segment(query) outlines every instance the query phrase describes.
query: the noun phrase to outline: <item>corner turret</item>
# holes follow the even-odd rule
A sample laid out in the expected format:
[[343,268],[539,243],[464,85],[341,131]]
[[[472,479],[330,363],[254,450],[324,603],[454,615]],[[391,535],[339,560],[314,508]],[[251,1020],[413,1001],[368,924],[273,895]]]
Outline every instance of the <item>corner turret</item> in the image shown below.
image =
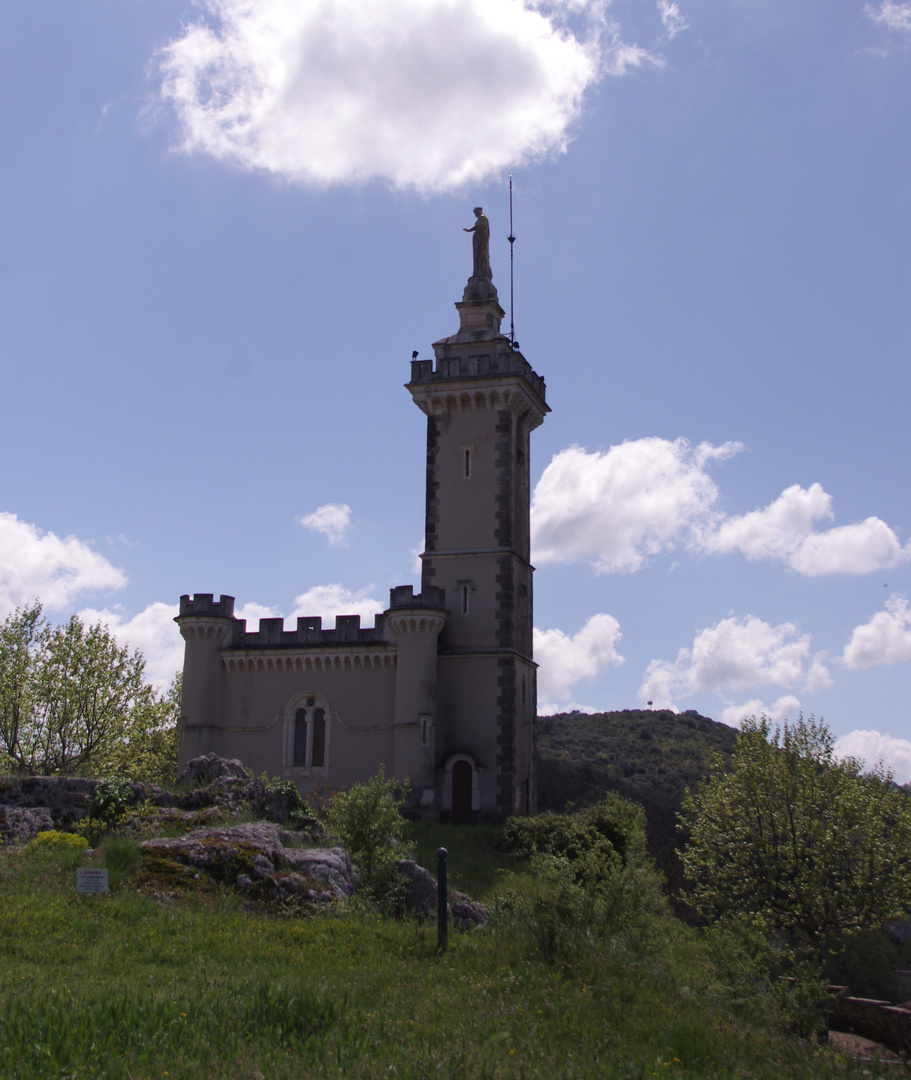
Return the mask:
[[223,726],[223,674],[220,650],[231,638],[236,621],[234,614],[234,597],[223,594],[216,603],[212,594],[181,595],[179,613],[175,620],[185,641],[184,676],[181,697],[181,732],[178,762],[180,768],[190,759],[210,751],[222,753],[220,733]]

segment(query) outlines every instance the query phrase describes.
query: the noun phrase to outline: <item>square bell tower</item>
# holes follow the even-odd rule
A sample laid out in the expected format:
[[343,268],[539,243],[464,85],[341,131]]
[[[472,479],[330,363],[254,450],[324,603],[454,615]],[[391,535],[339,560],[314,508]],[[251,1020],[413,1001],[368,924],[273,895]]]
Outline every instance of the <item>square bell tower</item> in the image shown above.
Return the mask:
[[422,558],[422,588],[444,588],[449,616],[440,634],[438,654],[436,764],[442,806],[452,806],[453,819],[465,818],[458,808],[467,805],[466,785],[471,782],[471,817],[498,817],[535,812],[534,758],[536,711],[536,667],[532,654],[533,597],[529,518],[530,507],[529,436],[546,416],[545,385],[512,341],[499,331],[504,314],[491,278],[485,250],[480,261],[475,234],[475,269],[458,304],[459,332],[434,344],[435,360],[414,360],[407,388],[427,419],[425,546]]

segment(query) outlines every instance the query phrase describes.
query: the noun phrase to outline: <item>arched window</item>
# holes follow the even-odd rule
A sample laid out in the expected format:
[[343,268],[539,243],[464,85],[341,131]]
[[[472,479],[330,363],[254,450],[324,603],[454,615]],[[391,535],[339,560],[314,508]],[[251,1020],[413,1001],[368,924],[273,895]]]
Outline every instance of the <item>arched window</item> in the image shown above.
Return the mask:
[[317,704],[315,697],[308,697],[294,712],[291,725],[291,763],[293,768],[310,769],[325,769],[327,754],[327,729],[325,709]]

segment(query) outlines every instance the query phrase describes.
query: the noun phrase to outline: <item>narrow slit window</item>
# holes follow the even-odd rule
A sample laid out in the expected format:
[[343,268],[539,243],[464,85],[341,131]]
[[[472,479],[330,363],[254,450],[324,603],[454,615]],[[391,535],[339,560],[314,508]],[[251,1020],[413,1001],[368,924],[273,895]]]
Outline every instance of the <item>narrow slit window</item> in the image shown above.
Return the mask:
[[295,715],[294,724],[293,751],[293,767],[305,767],[307,763],[306,759],[307,741],[307,714],[305,709],[298,709]]
[[469,612],[469,585],[466,584],[462,586],[461,593],[462,600],[461,601],[461,613],[466,616]]
[[325,765],[325,742],[326,732],[325,713],[323,709],[319,708],[314,710],[313,717],[312,747],[311,756],[311,767],[320,768]]
[[471,455],[470,450],[466,449],[464,451],[464,478],[470,478],[471,474]]

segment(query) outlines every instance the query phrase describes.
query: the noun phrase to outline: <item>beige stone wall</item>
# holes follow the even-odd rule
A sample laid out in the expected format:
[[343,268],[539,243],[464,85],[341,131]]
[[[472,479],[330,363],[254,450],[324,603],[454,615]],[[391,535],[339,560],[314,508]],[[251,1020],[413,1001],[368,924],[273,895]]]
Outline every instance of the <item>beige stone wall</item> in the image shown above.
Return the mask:
[[[393,774],[393,714],[395,691],[394,654],[382,653],[383,667],[354,666],[356,653],[338,650],[332,658],[341,665],[335,668],[322,653],[319,669],[309,670],[291,666],[278,670],[237,670],[242,659],[235,652],[229,653],[231,670],[224,670],[225,653],[220,658],[223,703],[219,726],[194,727],[192,715],[186,717],[181,761],[211,750],[223,756],[240,758],[252,771],[292,779],[303,792],[314,786],[333,790],[369,779],[383,763],[389,776]],[[293,729],[295,712],[311,698],[326,711],[326,756],[323,768],[293,767]],[[250,651],[249,660],[268,663],[271,658],[257,656]]]

